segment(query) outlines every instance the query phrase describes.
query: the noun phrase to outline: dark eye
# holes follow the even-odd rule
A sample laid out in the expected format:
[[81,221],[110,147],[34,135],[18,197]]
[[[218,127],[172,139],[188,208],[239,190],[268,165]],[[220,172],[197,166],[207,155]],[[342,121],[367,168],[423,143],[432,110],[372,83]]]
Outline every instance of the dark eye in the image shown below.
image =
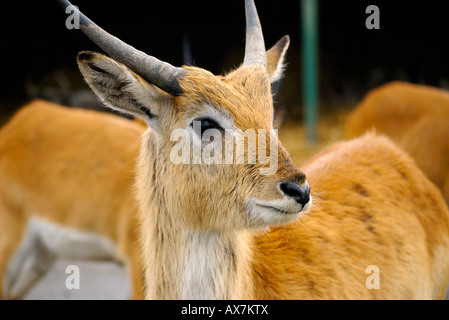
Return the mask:
[[191,125],[195,131],[198,135],[202,136],[205,131],[209,129],[212,129],[223,130],[222,128],[216,121],[209,118],[202,118],[198,119],[195,119],[192,123]]

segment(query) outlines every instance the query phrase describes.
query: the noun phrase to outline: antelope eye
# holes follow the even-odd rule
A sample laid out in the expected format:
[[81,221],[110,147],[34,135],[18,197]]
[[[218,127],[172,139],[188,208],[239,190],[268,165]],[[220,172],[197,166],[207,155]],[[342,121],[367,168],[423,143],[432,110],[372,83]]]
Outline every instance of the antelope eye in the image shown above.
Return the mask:
[[195,119],[191,124],[191,125],[194,129],[196,133],[197,134],[201,137],[206,130],[211,129],[223,130],[222,128],[216,121],[209,118],[202,118],[198,119]]

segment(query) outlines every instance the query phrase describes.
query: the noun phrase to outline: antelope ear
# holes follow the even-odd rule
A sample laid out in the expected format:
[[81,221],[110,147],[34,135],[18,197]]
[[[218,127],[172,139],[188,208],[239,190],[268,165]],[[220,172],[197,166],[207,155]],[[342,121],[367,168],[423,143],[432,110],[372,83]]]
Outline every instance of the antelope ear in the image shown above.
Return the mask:
[[147,123],[153,127],[155,127],[162,104],[172,101],[173,97],[149,83],[122,64],[104,55],[97,53],[84,51],[79,53],[77,57],[78,65],[83,76],[90,87],[105,105],[117,111],[142,118]]
[[290,39],[288,35],[285,35],[271,48],[266,52],[267,60],[267,72],[270,78],[271,83],[275,82],[283,76],[283,72],[285,68],[284,60],[286,52],[288,48],[290,43]]

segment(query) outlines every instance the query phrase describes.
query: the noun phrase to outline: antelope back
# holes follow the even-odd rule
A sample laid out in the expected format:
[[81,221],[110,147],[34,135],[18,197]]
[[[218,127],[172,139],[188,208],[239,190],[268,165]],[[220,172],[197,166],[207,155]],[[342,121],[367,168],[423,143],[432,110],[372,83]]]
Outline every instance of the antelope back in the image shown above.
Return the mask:
[[367,131],[372,130],[389,136],[402,148],[412,156],[420,168],[442,191],[447,203],[449,203],[449,158],[449,132],[447,125],[449,121],[449,92],[445,90],[428,86],[412,84],[403,82],[393,82],[372,91],[365,98],[349,115],[346,125],[346,138],[352,138],[362,134]]
[[351,138],[362,135],[366,131],[373,129],[381,133],[385,133],[395,141],[400,143],[402,139],[416,122],[424,116],[440,114],[449,114],[449,92],[444,90],[427,86],[396,81],[384,85],[369,92],[366,97],[362,100],[350,114],[346,123],[345,134],[347,138]]
[[[57,252],[37,240],[32,243],[37,249],[26,254],[27,263],[17,264],[14,273],[29,267],[34,255],[39,256],[38,250],[50,250],[52,254],[77,257],[93,250],[98,241],[111,243],[112,249],[108,251],[107,259],[114,259],[126,263],[129,268],[133,282],[133,298],[142,298],[143,287],[140,264],[140,247],[135,245],[138,235],[137,207],[133,192],[134,176],[134,169],[140,145],[140,137],[147,126],[115,115],[88,110],[67,108],[44,100],[34,100],[19,110],[8,123],[0,129],[0,212],[0,227],[2,236],[0,242],[0,285],[5,273],[5,268],[21,249],[31,227],[31,221],[43,221],[42,225],[51,225],[53,229],[41,232],[49,236],[54,228],[59,240],[49,245],[58,245],[62,252]],[[104,259],[104,251],[90,254],[96,259]],[[44,261],[50,266],[50,256]],[[85,246],[86,239],[93,240]],[[40,266],[42,274],[47,270]],[[25,279],[33,279],[24,274]]]
[[[440,192],[417,167],[411,158],[386,137],[368,134],[352,140],[332,145],[309,160],[301,168],[307,176],[313,194],[314,204],[310,212],[296,221],[285,226],[274,227],[257,235],[254,242],[253,273],[256,299],[354,299],[443,299],[449,280],[449,213]],[[378,287],[372,287],[374,267],[377,271]]]

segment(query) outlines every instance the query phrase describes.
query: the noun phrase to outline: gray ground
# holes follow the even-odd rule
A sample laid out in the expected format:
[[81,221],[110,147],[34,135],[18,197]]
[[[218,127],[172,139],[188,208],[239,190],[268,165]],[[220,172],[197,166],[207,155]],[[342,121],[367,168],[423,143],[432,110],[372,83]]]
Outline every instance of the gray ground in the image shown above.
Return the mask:
[[[102,262],[79,260],[67,260],[59,259],[52,267],[30,290],[25,297],[26,300],[75,300],[82,299],[91,300],[100,299],[117,300],[128,299],[130,296],[130,286],[128,276],[124,267],[114,262]],[[78,266],[79,270],[80,289],[67,289],[66,284],[66,279],[71,276],[71,273],[65,273],[67,265],[74,265]]]

